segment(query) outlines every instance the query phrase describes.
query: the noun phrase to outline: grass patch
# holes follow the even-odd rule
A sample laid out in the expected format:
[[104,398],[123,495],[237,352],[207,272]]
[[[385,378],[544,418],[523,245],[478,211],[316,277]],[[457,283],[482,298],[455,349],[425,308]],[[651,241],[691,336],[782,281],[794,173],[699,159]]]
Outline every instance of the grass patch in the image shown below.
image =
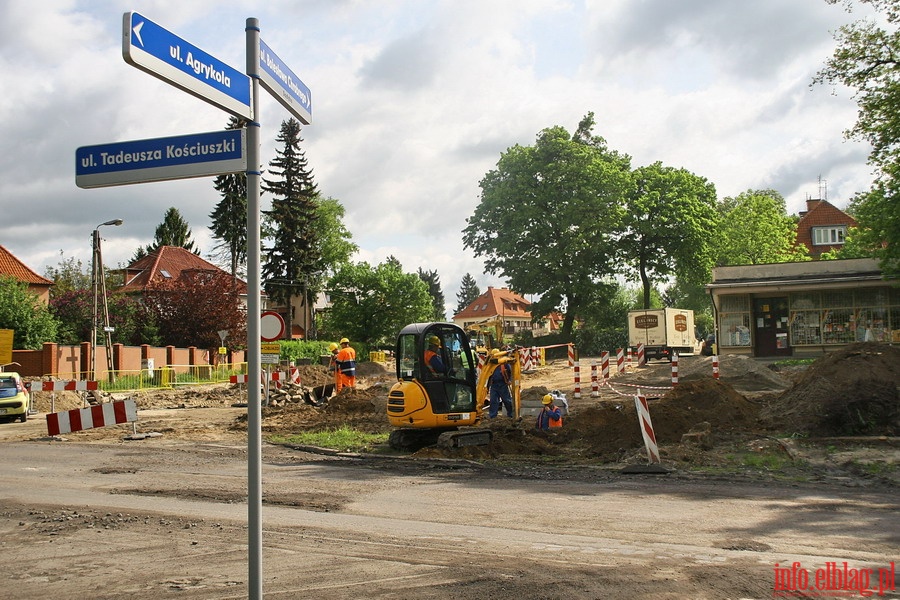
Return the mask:
[[277,444],[308,445],[326,448],[344,452],[370,452],[374,446],[387,443],[389,433],[365,433],[342,425],[340,428],[313,432],[305,432],[289,435],[274,435],[266,438],[269,441]]
[[787,359],[775,361],[773,364],[780,367],[797,366],[808,366],[815,362],[816,358],[796,358],[794,359]]

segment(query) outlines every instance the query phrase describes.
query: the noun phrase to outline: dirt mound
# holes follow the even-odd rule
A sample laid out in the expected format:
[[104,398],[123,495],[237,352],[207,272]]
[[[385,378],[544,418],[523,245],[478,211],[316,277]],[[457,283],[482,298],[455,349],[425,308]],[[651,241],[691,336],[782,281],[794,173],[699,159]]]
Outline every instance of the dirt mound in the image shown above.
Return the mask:
[[[791,381],[751,357],[737,355],[725,355],[719,357],[719,374],[720,380],[728,382],[736,389],[746,391],[762,391],[785,390],[791,386]],[[679,362],[679,381],[691,381],[711,378],[713,371],[712,357],[698,357]]]
[[865,342],[853,344],[824,356],[812,364],[798,379],[794,386],[775,400],[762,412],[761,417],[765,425],[778,431],[805,432],[815,436],[865,435],[897,435],[900,431],[900,348],[879,343]]

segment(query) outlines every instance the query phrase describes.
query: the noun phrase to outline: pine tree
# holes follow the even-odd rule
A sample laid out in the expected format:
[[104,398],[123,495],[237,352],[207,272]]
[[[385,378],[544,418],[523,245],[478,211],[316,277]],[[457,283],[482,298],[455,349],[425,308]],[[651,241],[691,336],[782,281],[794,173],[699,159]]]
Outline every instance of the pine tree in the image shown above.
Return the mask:
[[461,282],[460,290],[457,294],[457,302],[456,313],[463,311],[467,306],[481,295],[481,291],[477,285],[475,279],[468,273],[466,273]]
[[[246,263],[247,253],[247,186],[245,172],[216,176],[213,187],[223,196],[210,215],[212,236],[218,241],[215,247],[219,257],[225,257],[230,265],[230,273],[234,279],[243,271],[242,266]],[[236,117],[231,117],[226,130],[241,129],[241,123]]]
[[283,145],[269,165],[273,179],[263,179],[262,189],[273,194],[272,208],[264,213],[272,225],[272,245],[264,248],[266,259],[262,270],[265,292],[276,302],[288,305],[292,296],[301,294],[305,286],[305,279],[314,272],[321,255],[321,251],[316,228],[318,191],[304,153],[301,149],[300,123],[292,118],[283,122],[277,141]]
[[428,287],[431,298],[434,311],[433,320],[441,322],[446,320],[444,301],[445,301],[437,271],[424,271],[421,267],[418,270],[418,276]]
[[191,239],[192,233],[190,227],[176,207],[170,207],[165,214],[163,222],[158,225],[155,231],[154,242],[144,247],[139,247],[132,258],[133,262],[156,251],[160,246],[169,246],[182,247],[198,255],[200,254],[199,248],[195,248],[195,242]]

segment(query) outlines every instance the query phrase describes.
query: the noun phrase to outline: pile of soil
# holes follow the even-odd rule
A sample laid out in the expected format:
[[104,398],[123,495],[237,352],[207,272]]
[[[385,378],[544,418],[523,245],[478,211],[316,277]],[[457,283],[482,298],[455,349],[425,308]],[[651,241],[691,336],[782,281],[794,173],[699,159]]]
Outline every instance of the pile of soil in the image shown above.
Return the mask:
[[[719,379],[727,381],[736,389],[746,391],[760,391],[783,390],[787,389],[791,386],[792,381],[748,356],[736,355],[719,356]],[[710,378],[713,372],[713,358],[709,357],[698,357],[690,361],[682,361],[679,365],[679,381],[691,381]]]
[[772,429],[785,432],[802,432],[821,437],[852,435],[883,435],[892,436],[900,434],[900,348],[878,343],[865,342],[853,344],[826,355],[816,361],[800,375],[794,386],[769,404],[760,416],[763,424]]

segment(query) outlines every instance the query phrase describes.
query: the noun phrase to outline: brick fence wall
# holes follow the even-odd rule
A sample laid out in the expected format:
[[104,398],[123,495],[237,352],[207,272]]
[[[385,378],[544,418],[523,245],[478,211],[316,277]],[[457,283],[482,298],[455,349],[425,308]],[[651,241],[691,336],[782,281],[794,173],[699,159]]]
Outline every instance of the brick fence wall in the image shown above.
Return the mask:
[[[153,347],[148,345],[134,346],[126,346],[122,344],[112,344],[113,369],[118,372],[134,371],[141,370],[143,361],[151,358],[155,368],[170,367],[177,372],[187,372],[191,367],[222,363],[241,363],[246,361],[246,353],[242,351],[233,351],[230,355],[219,356],[216,349],[207,350],[194,347],[178,348],[173,346]],[[57,376],[62,379],[87,379],[92,369],[91,344],[86,342],[76,346],[65,346],[49,342],[44,344],[42,350],[13,350],[13,360],[21,366],[11,365],[9,370],[15,370],[25,377]],[[96,371],[94,379],[104,379],[108,373],[108,364],[105,346],[96,347]]]

